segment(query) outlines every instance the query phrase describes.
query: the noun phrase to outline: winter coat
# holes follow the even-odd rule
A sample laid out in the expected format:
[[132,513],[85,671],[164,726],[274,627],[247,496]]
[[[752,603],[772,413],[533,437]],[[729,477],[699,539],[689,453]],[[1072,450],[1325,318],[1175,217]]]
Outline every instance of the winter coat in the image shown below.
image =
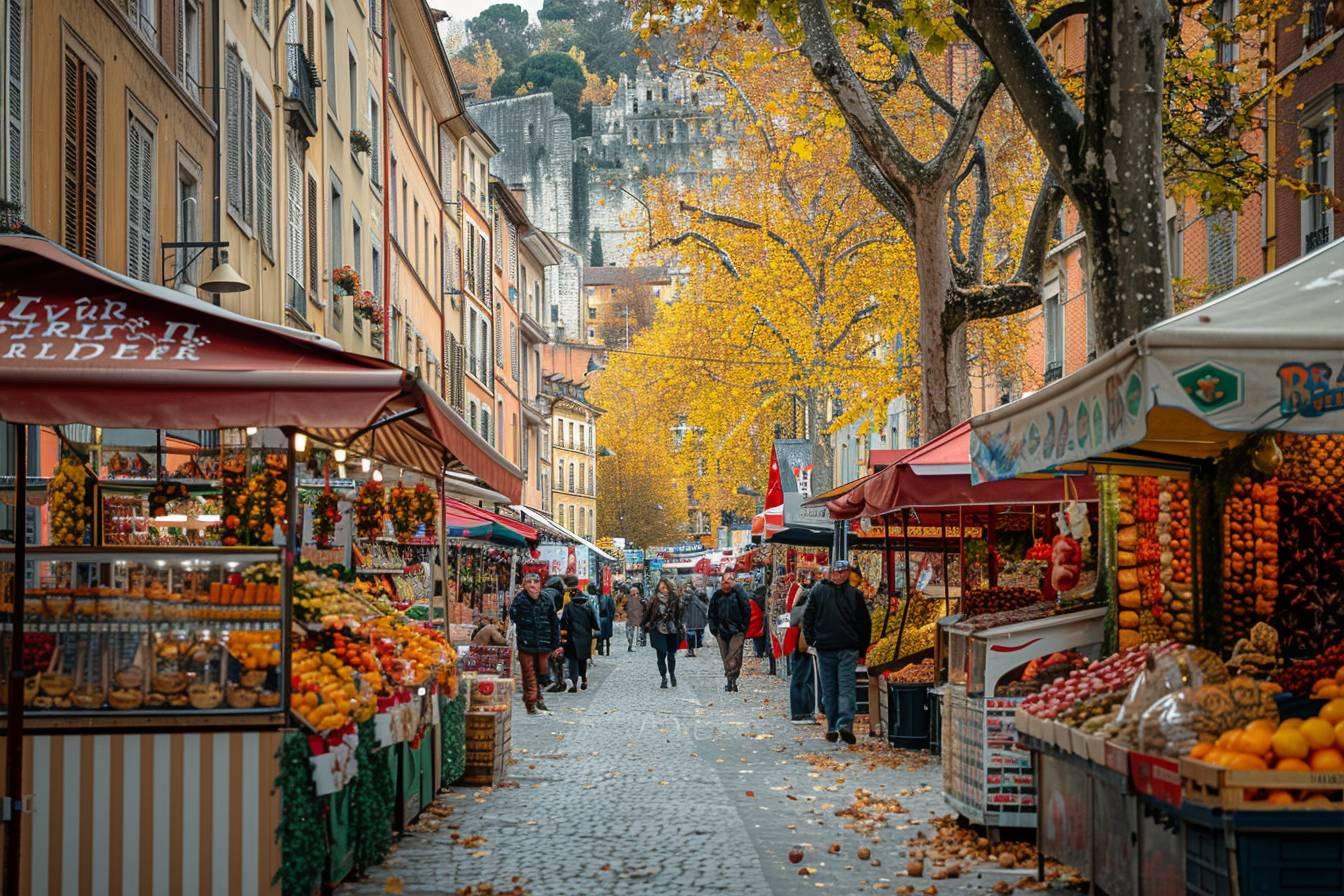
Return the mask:
[[542,594],[552,601],[554,612],[558,615],[566,605],[564,580],[562,576],[552,575],[545,581]]
[[702,630],[707,627],[709,603],[704,594],[697,590],[691,590],[687,595],[684,601],[684,626],[686,630]]
[[642,628],[648,633],[679,634],[683,629],[683,612],[680,597],[674,593],[670,595],[655,594],[650,598],[646,607]]
[[633,597],[627,595],[625,608],[627,624],[638,627],[642,625],[644,610],[643,596]]
[[601,631],[600,638],[609,639],[613,637],[613,627],[616,610],[614,599],[609,595],[605,594],[598,597],[597,604]]
[[856,650],[862,653],[868,649],[871,636],[870,615],[862,593],[848,582],[837,586],[829,581],[822,581],[812,587],[803,619],[803,631],[809,644],[819,650]]
[[536,654],[550,653],[560,646],[560,625],[550,597],[545,591],[534,601],[525,591],[519,590],[513,601],[510,615],[515,625],[518,650],[524,653]]
[[783,655],[792,655],[797,649],[801,633],[801,627],[805,613],[809,593],[809,589],[794,584],[790,590],[787,609],[789,616],[789,624],[783,642]]
[[560,617],[560,626],[565,656],[570,658],[587,660],[592,654],[592,642],[599,624],[594,609],[590,606],[587,594],[579,593],[572,597]]
[[757,591],[750,599],[750,620],[746,634],[747,638],[761,638],[765,636],[767,625],[765,615],[765,598],[762,591]]
[[751,620],[750,599],[741,586],[734,585],[731,591],[725,593],[721,588],[715,589],[710,599],[707,622],[711,633],[717,637],[729,638],[740,634],[745,635]]

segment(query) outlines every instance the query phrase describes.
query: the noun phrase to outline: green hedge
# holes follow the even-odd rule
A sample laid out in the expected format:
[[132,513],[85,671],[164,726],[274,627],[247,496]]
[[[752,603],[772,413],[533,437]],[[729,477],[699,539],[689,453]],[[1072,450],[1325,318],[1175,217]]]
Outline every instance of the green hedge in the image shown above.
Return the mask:
[[465,772],[465,725],[466,697],[460,693],[454,700],[440,699],[440,709],[442,748],[442,786],[447,787],[458,781]]

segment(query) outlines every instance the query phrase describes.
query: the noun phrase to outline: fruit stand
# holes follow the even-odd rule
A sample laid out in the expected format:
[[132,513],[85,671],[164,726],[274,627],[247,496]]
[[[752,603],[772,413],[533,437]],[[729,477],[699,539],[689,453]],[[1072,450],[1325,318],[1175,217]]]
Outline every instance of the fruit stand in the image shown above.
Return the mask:
[[[437,472],[470,455],[500,490],[518,491],[507,464],[487,458],[424,384],[380,360],[347,355],[325,339],[244,318],[98,267],[38,237],[0,236],[0,273],[10,290],[0,301],[0,411],[11,435],[0,474],[14,501],[0,509],[0,556],[0,653],[5,725],[4,794],[25,796],[24,811],[5,824],[4,891],[36,894],[108,886],[111,892],[236,888],[244,892],[309,892],[338,868],[369,864],[395,788],[373,757],[380,742],[439,743],[436,721],[453,685],[452,655],[441,634],[407,622],[328,570],[299,568],[299,470],[314,459],[317,432],[388,464]],[[317,789],[329,790],[358,822],[358,836],[333,837]]]
[[973,459],[978,480],[1085,467],[1095,473],[1101,498],[1099,594],[1107,599],[1107,657],[1057,678],[1017,710],[1017,729],[1042,766],[1042,853],[1070,857],[1070,836],[1090,818],[1131,818],[1137,849],[1121,849],[1095,822],[1081,863],[1107,893],[1334,894],[1344,891],[1344,599],[1344,447],[1341,391],[1330,373],[1344,346],[1340,330],[1322,333],[1318,322],[1338,313],[1336,273],[1344,262],[1344,246],[1335,243],[1269,276],[1150,329],[1076,374],[974,421]]

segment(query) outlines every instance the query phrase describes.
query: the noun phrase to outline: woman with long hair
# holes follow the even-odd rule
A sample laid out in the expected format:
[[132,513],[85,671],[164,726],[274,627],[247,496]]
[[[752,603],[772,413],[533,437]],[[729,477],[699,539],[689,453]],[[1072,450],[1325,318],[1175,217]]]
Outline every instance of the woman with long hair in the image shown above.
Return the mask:
[[684,634],[683,607],[676,588],[670,579],[661,577],[645,608],[643,628],[647,632],[656,651],[658,668],[662,677],[661,688],[667,688],[670,677],[672,687],[676,687],[676,655]]

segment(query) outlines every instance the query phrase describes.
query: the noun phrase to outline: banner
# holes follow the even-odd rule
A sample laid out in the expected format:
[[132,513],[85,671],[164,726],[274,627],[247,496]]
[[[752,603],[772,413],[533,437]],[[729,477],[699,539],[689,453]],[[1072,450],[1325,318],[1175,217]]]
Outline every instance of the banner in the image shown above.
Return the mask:
[[[830,529],[832,522],[825,506],[805,507],[802,503],[812,497],[812,476],[813,470],[811,441],[803,440],[775,440],[772,454],[771,477],[778,475],[783,507],[783,520],[786,527],[804,527],[816,529]],[[767,494],[773,493],[773,487],[767,487]]]

